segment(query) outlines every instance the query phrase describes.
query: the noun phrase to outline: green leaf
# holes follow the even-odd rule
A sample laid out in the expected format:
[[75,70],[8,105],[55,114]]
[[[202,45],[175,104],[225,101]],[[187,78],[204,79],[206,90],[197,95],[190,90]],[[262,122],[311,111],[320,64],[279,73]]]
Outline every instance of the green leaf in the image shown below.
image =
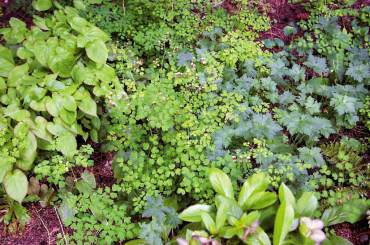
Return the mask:
[[228,216],[229,204],[228,202],[222,201],[217,210],[216,219],[216,229],[219,231],[225,224],[225,222]]
[[13,163],[11,162],[6,158],[1,158],[0,161],[0,183],[2,183],[4,178],[5,177],[7,173],[13,169]]
[[50,142],[52,141],[52,137],[49,133],[46,128],[47,124],[47,120],[44,118],[40,116],[37,116],[35,119],[35,125],[33,125],[32,130],[32,131],[37,137],[47,141]]
[[277,195],[275,193],[271,192],[267,192],[263,191],[264,192],[258,192],[252,195],[251,195],[246,204],[244,207],[247,209],[262,209],[267,207],[275,203],[277,199]]
[[57,144],[57,148],[62,154],[68,158],[72,158],[76,152],[77,148],[77,143],[75,137],[72,133],[68,132],[58,137],[56,142]]
[[9,87],[15,87],[20,85],[22,81],[23,78],[28,75],[28,73],[29,67],[27,63],[19,66],[14,67],[11,71],[10,71],[8,79],[8,83],[7,83]]
[[181,213],[179,216],[180,219],[189,222],[199,222],[202,220],[201,215],[204,211],[205,212],[209,213],[211,210],[211,206],[202,204],[195,204],[197,205],[193,205],[187,208],[183,211]]
[[13,199],[19,202],[20,203],[22,202],[27,193],[28,187],[28,181],[26,176],[21,170],[17,169],[12,172],[9,172],[5,177],[3,183],[7,194]]
[[83,178],[77,182],[76,185],[77,190],[81,193],[91,193],[96,187],[96,182],[95,178],[93,174],[87,171],[85,171],[81,174],[81,178]]
[[27,137],[25,140],[25,144],[27,145],[26,149],[20,154],[20,159],[17,160],[16,165],[17,167],[21,169],[21,170],[28,171],[32,168],[34,160],[35,160],[37,152],[37,141],[35,136],[32,132],[28,132]]
[[201,214],[201,218],[203,223],[208,231],[212,234],[216,234],[217,233],[215,223],[213,219],[212,218],[209,213],[203,212]]
[[53,6],[52,1],[53,0],[33,0],[32,4],[33,8],[37,10],[38,11],[45,11],[49,9]]
[[333,70],[338,80],[341,81],[343,80],[345,71],[344,64],[344,60],[345,58],[343,49],[340,49],[339,51],[331,53],[329,57],[329,63],[331,70]]
[[0,57],[0,77],[8,77],[8,76],[10,72],[14,67],[14,64],[10,62],[6,59],[2,57]]
[[245,183],[243,185],[239,194],[239,196],[238,201],[239,205],[243,207],[246,203],[251,195],[255,193],[264,191],[268,188],[269,184],[269,181],[267,177],[264,173],[258,173],[249,177]]
[[95,117],[97,116],[97,106],[95,101],[89,96],[90,97],[84,97],[78,104],[78,108],[82,111],[88,115]]
[[93,61],[99,64],[105,64],[108,57],[108,50],[105,44],[102,40],[95,40],[93,41],[92,41],[87,44],[85,49],[86,49],[87,56]]
[[234,197],[232,184],[230,178],[222,171],[216,168],[211,168],[209,174],[209,179],[214,190],[218,193],[225,196],[230,198],[233,199]]
[[284,240],[290,229],[294,219],[294,210],[292,205],[284,201],[280,206],[277,212],[274,225],[273,242],[274,245],[279,245],[283,244]]
[[313,217],[313,215],[318,206],[318,201],[313,192],[304,192],[300,198],[297,202],[296,211],[298,215],[302,217],[302,216],[309,217]]
[[295,198],[293,194],[289,188],[283,183],[282,183],[279,188],[279,199],[281,203],[286,202],[294,207],[295,207]]
[[271,242],[268,235],[266,233],[262,228],[258,227],[255,232],[249,235],[246,240],[245,243],[249,245],[271,245]]
[[76,112],[77,106],[77,105],[73,96],[69,95],[63,95],[64,102],[63,105],[66,110],[74,112],[75,110]]
[[369,209],[370,205],[370,200],[358,199],[354,199],[356,200],[349,201],[344,204],[341,206],[337,206],[326,209],[323,213],[321,219],[324,222],[325,226],[329,226],[345,222],[349,222],[353,224],[354,223],[360,220],[364,217],[367,210]]
[[46,127],[48,131],[52,134],[56,136],[59,136],[69,131],[66,130],[68,129],[66,129],[61,125],[56,123],[48,122]]
[[351,242],[342,237],[335,235],[331,234],[327,239],[322,242],[322,245],[354,245]]

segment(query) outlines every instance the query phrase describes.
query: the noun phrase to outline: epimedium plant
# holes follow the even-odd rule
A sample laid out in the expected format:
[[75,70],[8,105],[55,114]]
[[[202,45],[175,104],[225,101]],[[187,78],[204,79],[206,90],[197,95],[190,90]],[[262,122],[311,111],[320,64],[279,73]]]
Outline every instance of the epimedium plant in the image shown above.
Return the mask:
[[[98,141],[98,132],[101,123],[98,114],[102,107],[98,103],[108,105],[125,93],[116,78],[114,69],[107,65],[108,51],[106,43],[109,39],[108,35],[95,26],[79,16],[76,9],[69,7],[64,8],[56,3],[57,8],[52,15],[46,17],[34,16],[34,26],[29,30],[23,21],[12,17],[9,23],[9,27],[0,30],[5,46],[0,44],[0,101],[2,158],[0,162],[0,183],[3,183],[7,194],[21,203],[27,192],[27,178],[25,173],[33,168],[34,161],[39,151],[58,151],[70,160],[77,151],[77,137],[82,137],[85,141],[89,137],[94,141]],[[36,7],[46,1],[34,1]]]

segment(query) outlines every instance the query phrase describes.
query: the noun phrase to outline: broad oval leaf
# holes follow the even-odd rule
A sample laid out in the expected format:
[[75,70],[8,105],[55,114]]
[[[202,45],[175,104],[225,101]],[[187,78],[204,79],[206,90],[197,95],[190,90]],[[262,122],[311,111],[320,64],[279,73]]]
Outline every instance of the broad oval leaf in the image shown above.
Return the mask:
[[57,148],[62,154],[68,158],[69,158],[73,157],[76,152],[77,148],[77,143],[75,137],[72,133],[68,132],[65,133],[57,138]]
[[85,48],[87,56],[93,61],[99,64],[105,64],[108,57],[108,50],[104,42],[103,41],[98,39],[99,40],[94,40],[88,43]]
[[33,8],[34,8],[38,11],[45,11],[51,8],[53,5],[51,0],[33,0],[32,4]]
[[217,193],[225,196],[229,198],[234,199],[233,189],[231,181],[229,177],[222,171],[216,168],[211,168],[209,174],[209,179],[213,188]]
[[258,227],[255,232],[249,235],[246,240],[245,243],[249,245],[271,245],[271,242],[268,235],[266,233],[262,228]]
[[79,102],[78,107],[79,109],[88,115],[95,117],[97,116],[97,106],[95,101],[89,96],[84,98]]
[[187,208],[183,211],[181,213],[179,216],[180,219],[189,222],[199,222],[202,220],[201,215],[204,211],[205,212],[209,213],[211,210],[211,206],[202,204],[195,204],[197,205],[193,205]]
[[292,205],[284,201],[280,206],[277,212],[274,225],[273,242],[274,245],[279,245],[283,244],[284,240],[290,229],[294,220],[294,209]]
[[296,204],[295,198],[293,194],[289,188],[283,183],[282,183],[279,188],[279,199],[281,203],[286,202],[295,207],[295,202]]
[[297,202],[296,208],[296,212],[302,217],[303,216],[308,217],[312,217],[314,213],[318,206],[318,201],[314,193],[310,192],[304,192],[300,198]]
[[17,160],[16,165],[19,168],[25,171],[29,171],[32,167],[34,161],[36,157],[37,151],[37,141],[35,136],[32,132],[28,132],[27,138],[25,140],[27,146],[25,150],[22,152],[21,153],[21,158]]
[[13,168],[13,163],[9,161],[5,158],[1,158],[0,161],[0,183],[2,183],[4,178],[8,172],[10,172]]
[[256,173],[249,177],[243,185],[239,194],[238,202],[240,206],[244,206],[250,196],[255,193],[264,191],[268,188],[269,184],[269,181],[265,173]]
[[9,172],[5,177],[3,183],[7,194],[13,199],[21,203],[25,197],[27,193],[28,187],[28,181],[26,176],[21,170],[17,169],[12,172]]
[[216,234],[217,232],[215,223],[210,214],[206,212],[202,212],[201,215],[202,222],[206,228],[210,233],[211,234]]
[[258,192],[250,196],[250,197],[246,203],[245,207],[242,208],[251,209],[262,209],[267,207],[275,203],[277,199],[277,195],[275,193],[271,192],[267,192],[263,191],[264,192]]

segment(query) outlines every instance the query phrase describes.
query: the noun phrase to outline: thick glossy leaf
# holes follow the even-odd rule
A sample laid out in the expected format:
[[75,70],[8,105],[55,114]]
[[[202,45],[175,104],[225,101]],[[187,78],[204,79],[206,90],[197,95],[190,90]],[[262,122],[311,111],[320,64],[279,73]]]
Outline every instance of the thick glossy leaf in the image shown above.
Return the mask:
[[93,61],[99,64],[105,64],[108,57],[108,50],[105,44],[102,40],[96,40],[89,42],[86,46],[86,53],[89,58]]
[[71,158],[76,153],[77,147],[77,143],[75,137],[72,133],[68,132],[62,135],[57,138],[57,148],[62,154],[68,158]]
[[199,222],[202,220],[201,215],[204,211],[205,212],[209,213],[211,210],[211,206],[202,204],[196,204],[185,209],[179,216],[180,219],[189,222]]
[[229,198],[234,198],[233,189],[231,181],[229,177],[222,171],[218,169],[214,168],[211,168],[209,174],[209,179],[213,187],[213,188],[218,194],[223,195]]
[[294,207],[295,207],[295,198],[293,194],[289,188],[283,183],[282,183],[279,188],[279,199],[281,203],[286,202]]
[[217,233],[216,228],[215,222],[214,221],[210,215],[210,214],[206,212],[202,212],[201,214],[201,218],[203,223],[206,228],[211,234],[215,234]]
[[258,192],[250,196],[250,197],[243,208],[250,209],[262,209],[267,207],[275,203],[277,199],[277,195],[275,193],[271,192],[267,192],[263,191],[264,192]]
[[228,218],[232,217],[238,219],[240,218],[243,213],[243,211],[239,206],[237,202],[233,199],[226,197],[223,195],[217,195],[215,199],[216,207],[219,208],[220,208],[223,203],[227,203],[228,207]]
[[230,206],[228,202],[224,201],[223,201],[217,209],[216,218],[216,229],[219,231],[225,224],[227,217],[228,217],[229,207]]
[[257,173],[248,178],[244,184],[243,185],[239,194],[238,202],[240,206],[244,206],[251,195],[258,192],[264,191],[268,188],[269,182],[267,176],[263,173]]
[[78,103],[78,108],[82,111],[88,115],[95,117],[97,116],[97,106],[95,101],[89,96],[84,98]]
[[249,245],[271,245],[271,242],[268,236],[264,230],[261,228],[259,227],[255,230],[257,231],[253,233],[248,236],[246,241],[245,243]]
[[296,213],[302,217],[303,216],[309,217],[313,217],[313,215],[318,206],[318,201],[313,192],[304,192],[300,198],[297,202],[296,211]]
[[28,187],[28,181],[26,175],[20,170],[17,169],[12,172],[8,172],[8,173],[4,178],[4,179],[3,183],[7,194],[13,199],[19,202],[20,203],[22,202],[27,193]]
[[52,0],[33,0],[32,6],[38,11],[45,11],[51,8],[53,4],[52,5]]
[[286,202],[283,202],[278,209],[274,224],[273,243],[275,245],[279,245],[283,244],[284,240],[290,229],[294,219],[294,209],[292,205]]

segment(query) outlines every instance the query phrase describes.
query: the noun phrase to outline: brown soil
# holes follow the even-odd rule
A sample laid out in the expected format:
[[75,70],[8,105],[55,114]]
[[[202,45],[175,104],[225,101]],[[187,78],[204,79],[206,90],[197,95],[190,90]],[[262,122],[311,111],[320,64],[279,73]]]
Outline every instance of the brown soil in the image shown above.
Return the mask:
[[55,209],[52,207],[47,207],[43,208],[38,204],[32,204],[27,207],[31,218],[30,222],[26,226],[24,230],[18,229],[17,233],[10,233],[5,231],[4,225],[0,222],[0,245],[43,245],[56,244],[57,236],[58,233],[62,233],[61,230],[62,229]]
[[364,222],[359,222],[355,224],[345,223],[334,225],[333,227],[337,235],[342,237],[350,241],[355,245],[366,245],[370,244],[370,230],[366,221],[362,221]]

